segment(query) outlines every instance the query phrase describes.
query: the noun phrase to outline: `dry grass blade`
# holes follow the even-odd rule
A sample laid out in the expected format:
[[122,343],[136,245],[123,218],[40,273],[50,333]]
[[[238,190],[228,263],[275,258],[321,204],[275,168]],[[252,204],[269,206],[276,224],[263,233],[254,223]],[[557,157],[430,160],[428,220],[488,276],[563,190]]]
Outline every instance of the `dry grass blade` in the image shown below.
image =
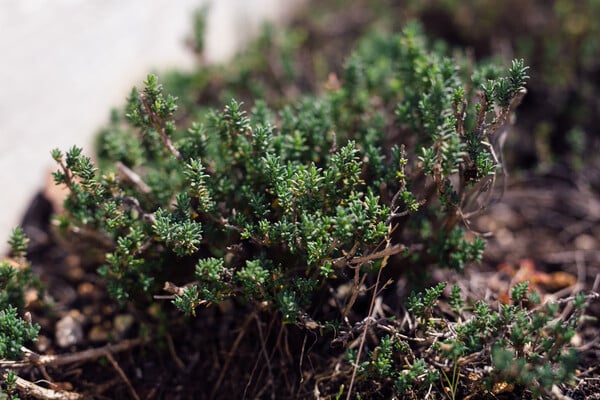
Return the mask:
[[141,400],[131,383],[127,376],[118,363],[111,354],[107,352],[105,355],[106,357],[113,366],[121,378],[125,383],[127,386],[130,393],[135,400]]
[[391,234],[395,228],[390,225],[388,227],[388,233],[386,239],[386,248],[379,253],[383,254],[383,258],[379,269],[374,287],[369,310],[368,317],[365,322],[364,329],[355,361],[351,378],[348,389],[347,400],[350,400],[352,395],[352,391],[356,376],[360,359],[364,346],[369,328],[369,324],[374,310],[382,271],[386,266],[390,256],[397,253],[395,249],[402,249],[397,252],[403,251],[406,247],[400,244],[392,246],[391,243]]
[[249,325],[254,319],[258,312],[255,311],[247,317],[242,326],[239,333],[234,342],[227,356],[225,363],[222,368],[216,383],[211,393],[210,398],[215,398],[219,390],[227,372],[234,355],[235,355],[240,344],[247,331]]

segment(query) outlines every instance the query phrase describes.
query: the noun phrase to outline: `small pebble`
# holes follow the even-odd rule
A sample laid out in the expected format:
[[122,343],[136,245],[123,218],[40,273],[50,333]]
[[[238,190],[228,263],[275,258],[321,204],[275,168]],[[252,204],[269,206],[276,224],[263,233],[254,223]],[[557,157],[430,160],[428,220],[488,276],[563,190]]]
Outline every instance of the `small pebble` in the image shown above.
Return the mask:
[[123,338],[131,328],[135,321],[135,319],[132,315],[128,314],[119,314],[114,317],[113,324],[113,328],[116,338]]
[[36,343],[35,341],[35,346],[36,350],[40,353],[44,353],[50,348],[51,340],[47,337],[43,335],[38,335]]
[[581,346],[582,345],[584,341],[583,338],[580,333],[576,333],[572,338],[570,342],[570,344],[576,348]]
[[71,315],[67,315],[60,320],[56,324],[55,331],[55,335],[56,341],[59,346],[63,348],[69,347],[77,344],[81,342],[83,338],[83,334],[82,323],[76,318]]
[[109,332],[101,326],[97,325],[92,327],[88,334],[88,339],[93,342],[105,342],[109,340]]
[[39,298],[39,293],[37,289],[35,289],[31,288],[31,289],[26,290],[24,294],[25,306],[28,307],[37,302],[38,302]]
[[501,228],[495,233],[495,237],[500,245],[501,246],[507,248],[505,247],[510,247],[514,241],[514,237],[513,233],[509,230],[505,228]]
[[116,310],[116,306],[111,304],[106,304],[104,305],[103,305],[101,310],[104,315],[108,315],[113,314]]
[[582,235],[577,236],[574,242],[575,247],[579,250],[593,250],[597,249],[597,242],[595,238],[590,235],[584,234],[580,234]]
[[82,280],[85,274],[84,270],[81,266],[81,259],[78,255],[71,254],[66,257],[65,262],[68,267],[68,275],[70,279],[74,281],[78,281]]
[[87,297],[91,296],[94,292],[95,288],[94,285],[88,282],[83,282],[78,286],[77,291],[80,297]]

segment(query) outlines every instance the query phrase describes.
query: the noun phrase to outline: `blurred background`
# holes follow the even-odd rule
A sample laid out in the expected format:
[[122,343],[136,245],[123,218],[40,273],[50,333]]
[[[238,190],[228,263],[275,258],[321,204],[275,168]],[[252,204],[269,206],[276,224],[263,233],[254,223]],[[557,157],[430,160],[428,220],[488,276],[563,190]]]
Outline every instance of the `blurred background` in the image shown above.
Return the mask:
[[94,133],[108,120],[111,108],[122,106],[132,86],[140,84],[149,72],[176,68],[189,69],[198,61],[185,43],[192,39],[194,12],[205,7],[207,11],[204,62],[225,62],[258,32],[264,21],[284,23],[304,0],[179,0],[174,2],[165,0],[52,0],[0,0],[0,187],[2,191],[0,213],[0,248],[6,248],[4,243],[13,227],[18,224],[36,192],[45,186],[54,164],[49,151],[54,148],[67,149],[74,145],[83,146],[91,155]]

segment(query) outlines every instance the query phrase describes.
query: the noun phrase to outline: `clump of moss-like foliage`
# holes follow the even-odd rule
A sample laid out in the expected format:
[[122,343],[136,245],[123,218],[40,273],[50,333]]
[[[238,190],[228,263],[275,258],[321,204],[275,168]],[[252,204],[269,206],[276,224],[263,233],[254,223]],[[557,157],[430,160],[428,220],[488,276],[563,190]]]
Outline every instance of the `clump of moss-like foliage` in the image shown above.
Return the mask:
[[16,228],[13,232],[9,240],[11,251],[13,258],[0,261],[0,359],[11,359],[21,355],[21,348],[25,343],[35,339],[39,330],[39,325],[31,323],[31,317],[23,319],[25,290],[38,290],[40,286],[38,281],[32,274],[31,269],[26,257],[28,239],[20,228]]
[[[227,369],[253,318],[257,320],[258,357],[266,361],[258,374],[249,365],[247,382],[222,393],[223,372],[209,382],[214,397],[269,392],[274,396],[360,396],[364,398],[421,398],[435,387],[440,397],[470,394],[493,395],[496,382],[518,386],[523,391],[539,396],[571,378],[574,368],[568,344],[585,303],[585,297],[574,298],[575,310],[569,319],[556,322],[559,306],[541,306],[533,293],[525,302],[526,287],[514,288],[512,303],[493,312],[487,304],[467,302],[455,288],[448,294],[453,314],[443,313],[437,305],[446,285],[442,284],[406,299],[407,311],[398,298],[382,308],[382,300],[394,299],[393,282],[404,276],[425,278],[427,271],[442,267],[461,271],[468,263],[480,262],[486,241],[469,229],[469,221],[494,201],[494,186],[503,173],[501,140],[525,91],[527,68],[522,60],[514,60],[507,69],[487,65],[470,67],[462,56],[449,57],[444,46],[430,47],[416,24],[394,35],[372,34],[361,40],[338,74],[331,74],[322,89],[312,94],[295,94],[287,101],[284,90],[263,100],[252,95],[272,93],[269,84],[250,80],[252,69],[240,69],[224,91],[250,99],[247,105],[230,97],[223,108],[200,107],[184,88],[186,82],[197,87],[209,84],[208,75],[179,76],[170,84],[183,94],[181,104],[150,74],[141,90],[133,89],[124,113],[115,113],[112,123],[99,137],[100,170],[79,148],[51,152],[59,166],[54,179],[71,190],[58,224],[63,234],[76,236],[105,253],[98,270],[115,300],[143,307],[165,291],[184,316],[195,316],[216,303],[225,311],[233,304],[250,316],[238,324],[240,332],[223,363]],[[289,353],[297,331],[320,336],[318,348],[336,347],[337,367],[322,361],[315,371],[303,365],[306,345],[296,346],[298,355]],[[281,51],[278,78],[295,78],[292,52]],[[280,369],[273,368],[265,344],[269,340],[280,354]],[[483,364],[475,384],[467,379],[468,363]],[[294,368],[300,368],[301,384],[287,382]],[[255,58],[237,59],[260,68]],[[269,321],[269,331],[263,332],[262,321]],[[273,326],[279,326],[280,335],[272,335]]]
[[[527,59],[535,72],[529,85],[529,95],[523,106],[530,118],[521,118],[518,123],[519,129],[532,133],[528,137],[518,141],[512,148],[514,164],[522,168],[548,169],[556,164],[573,169],[578,173],[589,176],[584,165],[588,165],[598,144],[594,131],[595,123],[593,116],[599,89],[597,75],[600,70],[600,29],[595,20],[600,11],[600,4],[593,0],[572,1],[558,0],[539,2],[533,0],[496,2],[485,0],[467,3],[458,1],[436,0],[430,2],[412,1],[397,7],[391,18],[397,18],[404,13],[420,19],[430,35],[449,39],[454,45],[471,47],[477,58],[492,57],[498,54],[510,54]],[[371,11],[375,14],[385,15],[384,8]]]
[[153,294],[158,277],[180,257],[196,263],[183,294],[175,302],[188,314],[200,303],[213,303],[232,296],[276,305],[290,321],[296,320],[304,305],[323,282],[340,276],[344,269],[367,265],[377,271],[381,261],[395,255],[395,262],[421,266],[436,265],[458,269],[480,258],[485,244],[480,237],[466,239],[462,222],[488,205],[496,177],[503,172],[495,142],[522,96],[527,75],[522,61],[515,61],[504,77],[497,68],[461,72],[455,61],[429,49],[414,25],[398,36],[370,36],[348,60],[342,76],[321,96],[307,96],[276,111],[258,100],[250,111],[233,99],[223,109],[209,112],[182,130],[175,124],[176,98],[164,93],[155,76],[149,76],[142,91],[133,90],[125,115],[132,128],[116,128],[103,136],[104,160],[115,163],[100,173],[78,148],[52,154],[61,167],[55,174],[56,181],[72,190],[65,204],[69,214],[62,228],[93,232],[110,249],[100,273],[109,280],[111,293],[123,302],[139,291]]

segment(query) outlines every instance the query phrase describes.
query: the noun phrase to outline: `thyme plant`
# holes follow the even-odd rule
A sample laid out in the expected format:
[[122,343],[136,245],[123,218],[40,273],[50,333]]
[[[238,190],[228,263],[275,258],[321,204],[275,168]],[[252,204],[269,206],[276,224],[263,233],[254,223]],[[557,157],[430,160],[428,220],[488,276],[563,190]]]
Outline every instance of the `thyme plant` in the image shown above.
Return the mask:
[[37,279],[33,277],[26,255],[28,239],[20,228],[16,228],[8,241],[13,258],[0,261],[0,359],[13,359],[21,355],[21,347],[28,342],[35,340],[39,330],[39,325],[31,323],[31,316],[27,317],[24,313],[25,302],[24,298],[26,290],[33,290],[40,289],[40,285]]
[[[380,393],[407,398],[420,398],[435,386],[452,399],[469,397],[478,398],[495,398],[503,393],[510,393],[523,398],[553,398],[553,388],[573,380],[577,364],[576,353],[570,343],[574,336],[589,299],[582,292],[567,301],[572,305],[568,310],[562,307],[563,301],[542,303],[538,292],[528,290],[528,283],[524,282],[513,287],[509,304],[501,304],[495,310],[482,300],[466,299],[455,285],[447,299],[454,313],[453,317],[445,316],[439,303],[447,283],[442,283],[421,293],[413,293],[407,301],[409,328],[399,321],[383,320],[376,322],[374,329],[382,333],[380,341],[359,365],[358,381],[362,384],[362,392],[367,395],[376,384]],[[348,351],[349,362],[356,363],[356,352]]]
[[[181,313],[193,317],[199,308],[231,300],[248,308],[277,315],[283,323],[292,323],[304,329],[341,332],[338,343],[357,329],[368,332],[372,307],[357,306],[367,283],[374,297],[402,275],[419,273],[439,267],[461,270],[468,264],[481,261],[485,239],[470,229],[470,220],[494,201],[494,187],[503,174],[502,142],[519,103],[525,94],[528,66],[516,59],[505,69],[489,65],[473,66],[457,53],[452,59],[443,45],[430,46],[417,24],[408,25],[399,35],[372,34],[361,40],[338,76],[332,73],[319,92],[294,97],[289,101],[254,98],[245,103],[232,97],[217,109],[195,104],[187,94],[182,104],[164,89],[156,76],[150,74],[141,89],[133,89],[123,112],[114,112],[111,124],[99,137],[99,167],[78,148],[51,152],[59,167],[53,177],[70,191],[65,203],[66,214],[58,218],[61,233],[79,238],[105,253],[97,262],[110,294],[119,301],[143,305],[165,290]],[[421,395],[444,376],[456,387],[462,359],[484,351],[497,376],[526,386],[533,382],[538,394],[572,376],[571,359],[543,339],[557,310],[530,311],[510,305],[496,313],[477,304],[474,318],[457,324],[443,342],[431,343],[430,358],[410,357],[408,365],[402,363],[414,350],[396,326],[376,323],[379,343],[362,354],[360,350],[347,352],[354,369],[347,393],[351,396],[355,379],[364,391],[365,381],[394,382],[389,393]],[[407,299],[408,309],[427,336],[450,326],[436,323],[437,302],[444,289],[443,285]],[[454,289],[450,303],[459,316],[467,309]],[[543,360],[565,366],[564,370],[543,371]],[[334,308],[323,309],[323,296],[329,296]],[[454,363],[435,364],[435,357],[445,357]],[[518,360],[519,371],[510,366],[508,360]],[[242,79],[228,93],[234,94]]]
[[251,302],[265,302],[280,310],[287,321],[297,321],[313,295],[327,280],[344,279],[350,269],[364,265],[377,271],[383,259],[408,260],[411,265],[438,265],[457,269],[480,259],[485,244],[481,237],[466,239],[463,229],[470,217],[488,205],[496,177],[503,172],[496,141],[524,93],[527,66],[515,59],[504,76],[494,67],[465,72],[441,51],[429,49],[415,24],[397,36],[369,36],[348,59],[338,85],[317,96],[308,95],[276,111],[258,99],[250,109],[232,99],[224,108],[206,113],[197,121],[178,128],[176,99],[165,92],[155,76],[150,75],[141,90],[132,91],[125,115],[127,125],[117,120],[103,138],[103,155],[108,167],[98,170],[79,148],[52,153],[60,168],[55,174],[56,182],[71,189],[65,205],[68,215],[60,221],[64,230],[92,238],[107,249],[100,271],[114,297],[124,302],[135,294],[155,294],[162,285],[175,294],[175,305],[188,315],[200,304],[211,304],[233,296]]

